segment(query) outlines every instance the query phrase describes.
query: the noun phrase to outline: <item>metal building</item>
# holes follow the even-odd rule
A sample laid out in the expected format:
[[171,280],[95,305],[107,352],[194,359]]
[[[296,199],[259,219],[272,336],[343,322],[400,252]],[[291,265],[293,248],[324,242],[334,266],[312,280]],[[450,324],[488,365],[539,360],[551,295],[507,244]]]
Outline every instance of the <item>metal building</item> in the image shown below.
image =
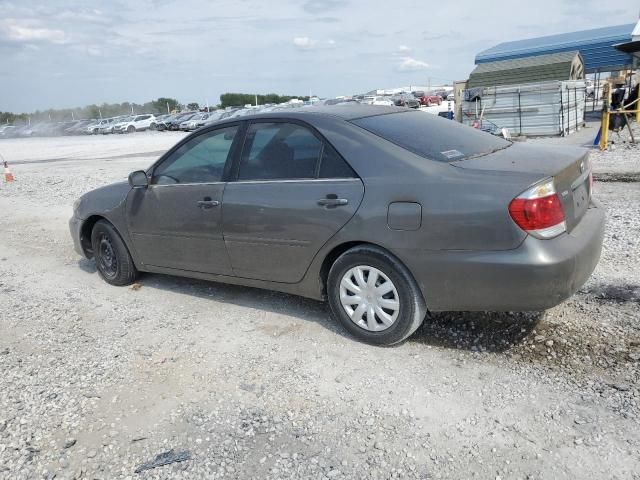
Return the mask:
[[484,86],[516,85],[555,80],[584,80],[584,63],[579,51],[564,52],[491,62],[480,63],[471,73],[468,82],[467,88],[474,88]]
[[498,133],[505,127],[513,135],[542,136],[567,135],[579,129],[583,123],[585,104],[585,83],[581,80],[572,80],[568,81],[551,81],[529,84],[474,88],[464,91],[465,98],[461,103],[461,123],[477,126],[482,129]]
[[605,72],[633,68],[633,57],[627,53],[619,50],[613,46],[623,43],[632,42],[635,24],[627,24],[548,36],[502,43],[477,54],[475,60],[476,64],[528,57],[539,55],[579,50],[584,61],[586,73]]

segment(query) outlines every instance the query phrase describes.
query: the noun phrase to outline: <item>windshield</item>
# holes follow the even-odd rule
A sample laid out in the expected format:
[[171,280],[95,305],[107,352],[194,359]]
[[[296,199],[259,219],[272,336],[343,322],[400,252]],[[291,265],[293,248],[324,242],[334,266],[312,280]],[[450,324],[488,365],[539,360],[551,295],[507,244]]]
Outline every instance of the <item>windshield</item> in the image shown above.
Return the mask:
[[468,158],[486,154],[508,147],[511,143],[491,134],[428,113],[413,111],[367,117],[352,120],[353,123],[379,136],[412,152],[429,159],[444,162],[460,161]]

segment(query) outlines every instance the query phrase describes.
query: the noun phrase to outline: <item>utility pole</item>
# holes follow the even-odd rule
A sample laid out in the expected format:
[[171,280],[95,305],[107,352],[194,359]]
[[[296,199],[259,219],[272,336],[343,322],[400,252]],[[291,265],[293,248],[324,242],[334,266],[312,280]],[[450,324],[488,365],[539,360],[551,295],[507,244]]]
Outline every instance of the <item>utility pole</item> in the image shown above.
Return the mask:
[[256,93],[255,95],[255,105],[257,108],[258,104],[258,98]]
[[167,109],[167,113],[170,114],[170,111],[169,104],[170,103],[166,102]]

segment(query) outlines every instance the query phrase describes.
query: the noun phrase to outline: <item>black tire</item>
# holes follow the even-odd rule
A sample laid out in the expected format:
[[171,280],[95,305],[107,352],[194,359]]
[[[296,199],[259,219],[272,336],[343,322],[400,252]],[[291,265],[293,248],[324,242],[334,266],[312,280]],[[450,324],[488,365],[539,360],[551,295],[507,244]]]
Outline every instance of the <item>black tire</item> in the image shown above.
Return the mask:
[[157,127],[155,123],[151,123],[149,129],[154,130],[156,130],[156,126]]
[[128,132],[126,133],[133,133],[137,130],[136,129],[135,127],[131,125],[131,126],[128,127],[126,131]]
[[91,238],[92,247],[97,269],[100,275],[107,283],[117,286],[123,286],[131,284],[137,279],[138,273],[131,256],[124,242],[116,230],[110,223],[105,220],[99,220],[93,227]]
[[[395,257],[384,250],[374,246],[363,245],[352,248],[341,255],[332,265],[327,280],[327,294],[329,303],[333,316],[353,335],[360,340],[373,345],[390,346],[402,342],[415,332],[424,320],[427,310],[422,294],[408,269]],[[348,271],[357,266],[366,266],[373,267],[388,277],[395,287],[398,295],[399,307],[397,318],[389,327],[381,331],[370,331],[354,323],[345,310],[340,300],[340,284],[343,277]]]

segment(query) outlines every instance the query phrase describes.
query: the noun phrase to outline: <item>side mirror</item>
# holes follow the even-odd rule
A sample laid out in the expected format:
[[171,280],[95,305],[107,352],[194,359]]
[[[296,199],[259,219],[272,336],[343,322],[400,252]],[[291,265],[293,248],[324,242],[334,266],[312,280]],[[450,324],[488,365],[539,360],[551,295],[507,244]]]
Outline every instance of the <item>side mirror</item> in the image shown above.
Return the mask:
[[131,187],[135,189],[136,188],[148,188],[148,179],[145,170],[138,170],[140,171],[135,171],[130,174],[128,178],[128,182]]

